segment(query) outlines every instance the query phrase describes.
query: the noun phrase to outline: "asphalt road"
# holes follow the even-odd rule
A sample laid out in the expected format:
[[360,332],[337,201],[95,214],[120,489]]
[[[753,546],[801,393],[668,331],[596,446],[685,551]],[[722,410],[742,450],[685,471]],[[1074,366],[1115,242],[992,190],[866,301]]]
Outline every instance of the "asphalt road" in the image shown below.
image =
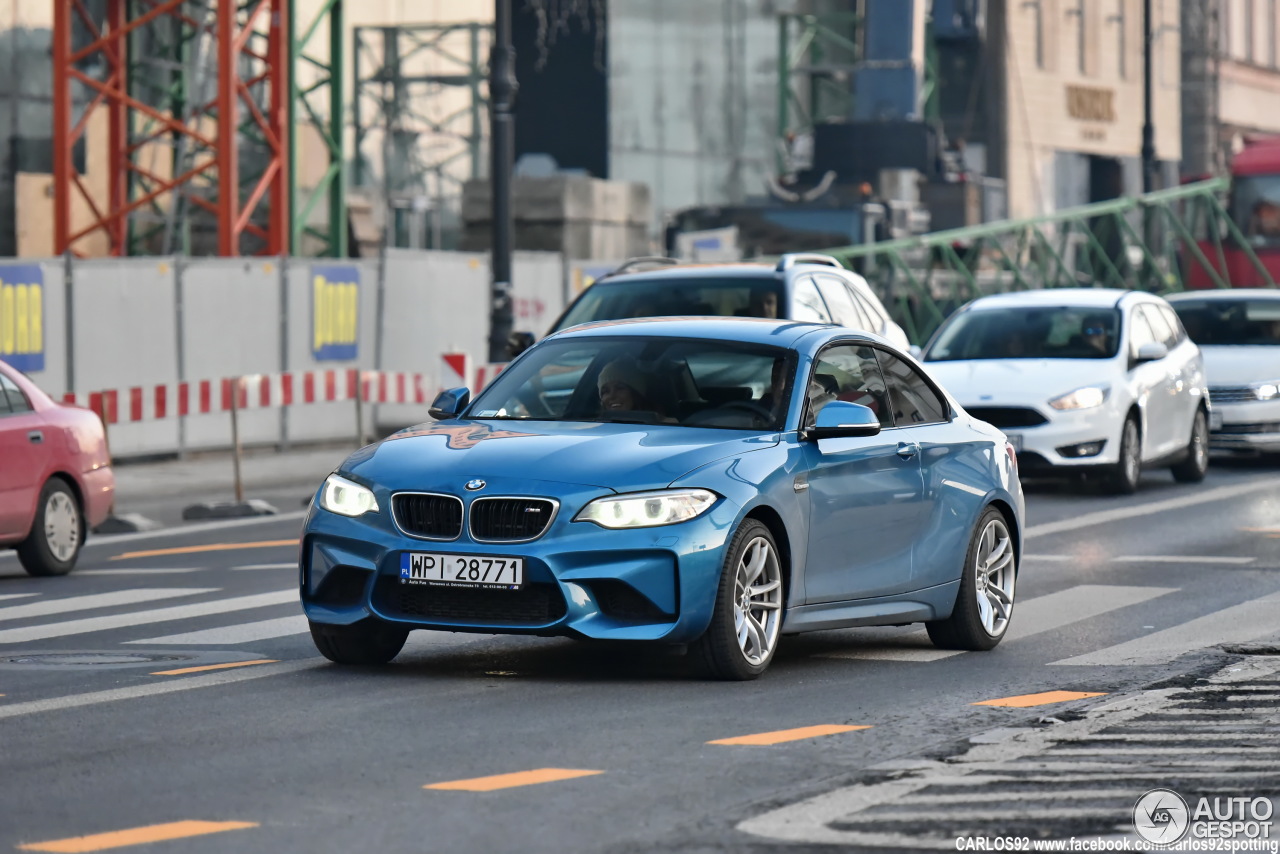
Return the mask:
[[[1109,498],[1083,486],[1028,484],[1028,530],[1011,635],[993,652],[940,655],[914,628],[835,631],[787,638],[765,678],[741,685],[698,681],[678,653],[642,647],[548,639],[419,632],[389,667],[360,670],[331,666],[315,652],[296,604],[295,545],[302,513],[91,540],[76,572],[63,579],[30,579],[10,555],[0,556],[0,850],[182,852],[606,852],[956,849],[958,837],[1054,839],[1128,833],[1135,799],[1157,785],[1210,794],[1280,795],[1279,677],[1280,589],[1280,466],[1218,463],[1200,486],[1176,485],[1165,472],[1150,473],[1135,497]],[[1004,705],[973,704],[1066,691]]]

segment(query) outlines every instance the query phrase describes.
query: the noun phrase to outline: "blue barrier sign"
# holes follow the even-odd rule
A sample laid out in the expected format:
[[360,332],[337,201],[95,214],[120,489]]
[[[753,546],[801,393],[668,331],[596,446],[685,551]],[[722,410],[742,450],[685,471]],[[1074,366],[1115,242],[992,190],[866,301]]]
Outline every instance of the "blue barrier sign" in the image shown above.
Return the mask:
[[313,334],[312,341],[313,357],[319,361],[346,361],[358,358],[358,315],[360,272],[357,267],[345,265],[313,265],[311,269]]
[[35,264],[2,264],[0,268],[0,358],[19,370],[26,372],[41,372],[45,366],[44,348],[43,275],[41,267]]

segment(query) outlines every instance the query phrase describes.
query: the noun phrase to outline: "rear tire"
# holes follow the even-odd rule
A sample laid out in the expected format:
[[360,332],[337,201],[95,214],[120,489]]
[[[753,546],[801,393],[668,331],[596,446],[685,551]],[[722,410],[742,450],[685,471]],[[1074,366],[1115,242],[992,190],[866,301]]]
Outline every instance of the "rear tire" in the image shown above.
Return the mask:
[[373,618],[369,618],[354,624],[348,625],[321,624],[309,621],[313,642],[320,653],[329,660],[343,665],[377,665],[389,663],[401,650],[407,638],[408,630],[395,627]]
[[926,622],[926,629],[931,640],[937,648],[975,651],[993,649],[1006,633],[1014,605],[1016,585],[1017,563],[1014,542],[1004,517],[995,507],[988,507],[980,517],[975,527],[966,556],[956,601],[950,616],[946,619]]
[[55,477],[46,482],[41,491],[31,532],[26,539],[16,547],[20,561],[27,573],[33,576],[56,576],[68,574],[74,567],[85,538],[85,525],[83,512],[77,499],[70,487],[64,480]]
[[1209,466],[1208,443],[1209,432],[1207,418],[1203,409],[1198,407],[1192,424],[1191,437],[1188,445],[1186,458],[1170,468],[1173,476],[1177,482],[1193,483],[1202,481],[1205,477]]
[[1125,495],[1136,493],[1141,473],[1141,437],[1137,419],[1131,415],[1126,420],[1122,429],[1119,452],[1119,459],[1109,476],[1106,484],[1109,491],[1114,494]]

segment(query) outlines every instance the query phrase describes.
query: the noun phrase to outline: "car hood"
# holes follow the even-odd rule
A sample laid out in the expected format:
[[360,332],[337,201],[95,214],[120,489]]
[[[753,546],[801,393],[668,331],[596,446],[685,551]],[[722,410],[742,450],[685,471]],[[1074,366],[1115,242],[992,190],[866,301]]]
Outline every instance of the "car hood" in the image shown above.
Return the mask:
[[1201,346],[1207,383],[1212,387],[1225,387],[1244,386],[1261,381],[1280,379],[1280,346]]
[[1061,395],[1086,386],[1112,384],[1113,361],[1097,359],[1011,359],[997,360],[936,361],[923,363],[926,370],[965,407],[995,405],[1039,405]]
[[456,488],[475,478],[514,485],[518,480],[591,486],[624,491],[662,488],[689,472],[723,458],[776,445],[779,435],[685,427],[576,422],[450,420],[423,424],[404,430],[353,454],[342,467],[344,471],[392,489]]

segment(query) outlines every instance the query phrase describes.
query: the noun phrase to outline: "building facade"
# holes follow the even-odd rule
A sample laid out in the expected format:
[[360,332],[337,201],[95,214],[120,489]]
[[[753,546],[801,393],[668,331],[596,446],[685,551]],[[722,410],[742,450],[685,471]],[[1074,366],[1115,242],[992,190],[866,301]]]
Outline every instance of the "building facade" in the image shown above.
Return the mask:
[[[991,171],[1007,181],[1009,217],[1020,218],[1141,192],[1144,103],[1143,0],[991,0],[987,48],[996,59],[993,83],[1002,100],[1002,108],[991,111],[994,126]],[[1160,187],[1175,183],[1182,150],[1180,9],[1178,0],[1151,0],[1151,63],[1152,121]]]
[[1183,108],[1185,118],[1183,175],[1189,177],[1223,173],[1231,157],[1251,138],[1280,135],[1280,3],[1275,0],[1183,0],[1184,75]]

